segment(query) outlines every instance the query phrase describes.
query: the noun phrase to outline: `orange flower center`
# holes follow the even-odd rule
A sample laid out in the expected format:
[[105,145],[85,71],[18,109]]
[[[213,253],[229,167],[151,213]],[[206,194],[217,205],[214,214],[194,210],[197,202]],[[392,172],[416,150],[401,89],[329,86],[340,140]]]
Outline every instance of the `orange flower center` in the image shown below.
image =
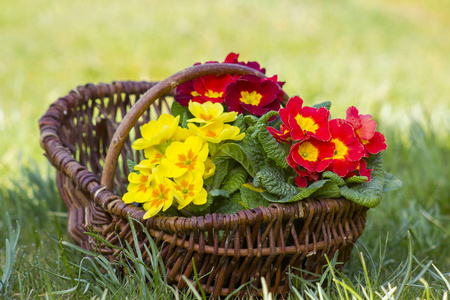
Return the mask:
[[206,121],[209,121],[213,119],[214,117],[212,114],[206,115],[202,113],[199,115],[200,118]]
[[159,184],[153,191],[152,193],[153,201],[151,201],[151,206],[154,207],[158,207],[162,205],[163,205],[164,202],[168,200],[168,194],[170,190],[162,184]]
[[187,199],[188,197],[192,197],[195,195],[193,191],[193,190],[195,186],[194,184],[189,184],[186,180],[182,180],[180,184],[175,186],[175,189],[180,192],[182,193],[184,199]]
[[152,161],[151,160],[151,164],[155,164],[160,163],[162,158],[163,158],[163,155],[160,153],[156,153]]
[[216,138],[217,136],[217,134],[213,131],[209,130],[206,134],[207,137]]
[[147,183],[146,185],[148,178],[148,176],[141,176],[139,179],[141,183],[140,183],[138,188],[137,191],[137,192],[141,192],[146,193],[149,187],[147,187]]
[[155,198],[155,200],[151,202],[150,206],[152,207],[156,207],[156,208],[161,206],[162,204],[163,206],[163,200],[157,198],[156,200]]
[[186,168],[190,171],[194,170],[195,168],[196,163],[197,159],[198,156],[193,153],[192,149],[189,149],[187,155],[181,154],[178,155],[179,163],[178,161],[175,165],[181,168]]

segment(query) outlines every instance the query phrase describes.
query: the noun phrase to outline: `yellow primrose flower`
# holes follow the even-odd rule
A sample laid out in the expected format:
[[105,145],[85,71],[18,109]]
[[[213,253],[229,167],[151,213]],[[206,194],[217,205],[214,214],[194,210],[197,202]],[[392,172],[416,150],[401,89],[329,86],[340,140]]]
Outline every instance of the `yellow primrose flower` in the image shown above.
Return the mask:
[[242,140],[246,134],[244,133],[239,134],[240,130],[238,127],[229,125],[222,122],[214,122],[205,125],[201,127],[197,127],[196,125],[189,123],[188,128],[197,133],[197,135],[201,137],[205,140],[212,143],[219,143],[224,140]]
[[135,165],[135,170],[139,170],[141,169],[137,169],[139,165],[146,164],[144,165],[149,165],[149,167],[154,167],[160,164],[163,157],[164,157],[164,153],[160,150],[158,146],[150,146],[152,147],[145,148],[144,152],[146,159],[142,161],[136,167]]
[[163,143],[163,145],[156,145],[149,147],[145,148],[144,151],[145,157],[150,160],[153,164],[154,166],[160,164],[163,157],[164,159],[165,155],[165,149],[174,141],[180,141],[184,142],[187,138],[188,137],[196,133],[194,133],[188,129],[178,126],[178,127],[171,139],[170,139]]
[[214,103],[210,101],[208,101],[202,104],[197,102],[189,101],[189,111],[193,114],[195,118],[187,120],[189,121],[187,122],[205,123],[207,124],[216,121],[224,122],[225,123],[234,121],[237,117],[237,112],[232,112],[224,113],[222,104],[218,103]]
[[122,198],[125,203],[132,203],[134,202],[143,203],[147,201],[150,195],[152,189],[151,187],[151,183],[154,177],[153,169],[147,166],[145,161],[142,161],[139,165],[135,166],[135,170],[139,170],[140,174],[133,172],[128,175],[129,184],[127,188],[127,193],[124,194]]
[[203,139],[197,136],[189,136],[184,143],[176,141],[167,147],[165,155],[167,157],[163,159],[161,164],[170,171],[171,176],[167,175],[165,176],[175,178],[181,176],[188,171],[192,173],[197,172],[203,174],[205,170],[205,166],[204,163],[207,158],[209,152],[207,143],[204,143]]
[[182,176],[174,179],[175,182],[174,187],[174,196],[179,205],[178,210],[183,208],[192,202],[196,205],[201,205],[206,203],[207,199],[207,193],[203,186],[203,180],[201,174],[192,175],[190,172],[187,172]]
[[180,116],[174,117],[169,114],[162,114],[157,120],[152,120],[142,126],[141,130],[142,138],[137,139],[132,146],[135,150],[140,150],[156,145],[160,145],[164,142],[170,139],[175,133],[179,127],[178,127]]
[[148,200],[144,203],[143,208],[147,211],[143,217],[145,220],[157,214],[161,209],[164,211],[168,209],[172,205],[173,201],[173,183],[166,178],[155,176],[154,180],[152,183],[152,191]]
[[205,162],[205,171],[203,175],[203,179],[206,179],[214,175],[216,167],[214,163],[213,163],[211,159],[207,159]]
[[179,126],[178,127],[171,139],[173,141],[179,141],[184,142],[189,136],[196,135],[192,131],[186,128],[181,128],[183,127]]

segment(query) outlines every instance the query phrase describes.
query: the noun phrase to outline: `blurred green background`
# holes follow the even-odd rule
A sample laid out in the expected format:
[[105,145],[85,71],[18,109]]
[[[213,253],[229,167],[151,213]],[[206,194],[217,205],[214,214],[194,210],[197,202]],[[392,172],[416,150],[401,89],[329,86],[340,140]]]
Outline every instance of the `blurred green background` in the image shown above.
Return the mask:
[[449,128],[450,54],[450,21],[449,2],[445,0],[421,1],[417,0],[393,1],[382,0],[352,1],[142,1],[135,0],[117,1],[82,0],[78,1],[17,0],[0,2],[0,145],[0,175],[12,173],[20,153],[23,158],[33,157],[41,164],[45,163],[39,146],[37,120],[45,111],[48,105],[78,85],[119,80],[160,80],[196,62],[211,60],[221,60],[231,51],[239,53],[242,60],[256,60],[266,67],[268,74],[278,74],[280,79],[286,81],[285,91],[290,95],[298,94],[309,104],[331,99],[334,104],[333,111],[336,116],[341,115],[349,105],[356,105],[362,113],[370,113],[379,116],[379,122],[386,125],[405,128],[413,119],[430,121],[433,129],[446,135]]
[[[54,172],[46,172],[48,164],[39,145],[38,119],[52,103],[78,85],[119,80],[160,80],[197,62],[223,60],[229,52],[239,53],[242,61],[256,60],[267,69],[267,75],[278,74],[280,80],[286,81],[285,90],[289,95],[300,95],[308,105],[328,100],[332,101],[333,117],[343,117],[348,106],[355,105],[362,114],[372,114],[379,124],[378,129],[385,133],[389,147],[385,155],[385,168],[404,182],[403,189],[389,194],[378,208],[369,212],[368,227],[361,240],[370,247],[378,245],[378,238],[391,232],[391,245],[387,255],[400,260],[406,230],[412,229],[418,257],[432,257],[444,271],[450,271],[450,194],[448,184],[450,113],[450,2],[446,0],[415,0],[269,1],[265,0],[189,1],[125,1],[83,0],[75,1],[15,0],[0,2],[0,192],[1,204],[12,217],[21,221],[24,245],[35,238],[31,231],[55,232],[51,224],[31,225],[27,223],[30,217],[37,217],[31,212],[23,212],[19,207],[43,207],[57,216],[64,209],[58,199],[48,199],[54,189]],[[25,171],[30,166],[42,178],[36,181]],[[67,221],[60,217],[61,227]],[[0,234],[2,247],[5,236]]]

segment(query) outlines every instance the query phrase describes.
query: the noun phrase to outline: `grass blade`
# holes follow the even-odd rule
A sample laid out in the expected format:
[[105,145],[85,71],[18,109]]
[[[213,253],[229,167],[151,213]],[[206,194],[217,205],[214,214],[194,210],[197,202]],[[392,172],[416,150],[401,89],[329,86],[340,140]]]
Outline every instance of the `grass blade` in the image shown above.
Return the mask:
[[411,275],[412,264],[413,260],[413,246],[412,237],[410,231],[407,232],[408,250],[408,255],[406,265],[406,269],[404,273],[405,274],[403,279],[398,289],[398,291],[395,300],[398,300],[400,297],[408,281],[408,279]]

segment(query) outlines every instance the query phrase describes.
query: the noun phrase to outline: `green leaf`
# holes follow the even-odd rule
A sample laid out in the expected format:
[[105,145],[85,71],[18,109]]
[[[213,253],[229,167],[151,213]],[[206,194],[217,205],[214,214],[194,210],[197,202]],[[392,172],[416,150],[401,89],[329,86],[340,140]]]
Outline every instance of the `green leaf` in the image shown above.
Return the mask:
[[390,174],[385,172],[385,180],[383,188],[383,192],[393,191],[394,190],[399,189],[402,185],[402,181]]
[[175,100],[172,104],[171,108],[172,114],[175,118],[176,117],[180,115],[180,116],[185,112],[189,111],[187,106],[183,106],[177,102]]
[[187,120],[193,117],[188,108],[188,106],[183,106],[177,102],[175,101],[174,101],[171,108],[172,114],[175,117],[180,116],[180,119],[179,123],[181,127],[186,128],[187,128]]
[[345,185],[345,183],[344,179],[340,177],[340,176],[333,172],[329,171],[324,171],[322,175],[322,179],[330,179],[334,182],[339,186],[341,186]]
[[367,164],[367,169],[374,169],[371,173],[371,180],[363,183],[355,184],[350,187],[345,185],[340,187],[341,193],[344,197],[354,202],[367,207],[372,208],[376,207],[380,202],[382,198],[383,188],[385,180],[385,173],[382,167],[382,159],[380,154],[373,156],[369,157]]
[[288,168],[289,166],[287,162],[288,150],[283,144],[277,142],[275,138],[270,134],[266,127],[258,133],[258,138],[263,148],[266,153],[268,158],[272,159],[276,164],[282,168]]
[[267,124],[269,119],[275,116],[279,116],[277,111],[269,111],[258,120],[255,126],[255,131],[251,135],[252,138],[257,138],[259,143],[264,151],[265,155],[264,156],[271,159],[279,166],[283,168],[288,168],[287,160],[288,152],[288,148],[281,144],[277,142],[275,138],[271,135],[267,129]]
[[[249,159],[251,160],[254,167],[254,172],[257,172],[262,169],[265,165],[265,161],[266,157],[264,156],[264,152],[262,147],[257,137],[252,137],[251,133],[252,133],[255,128],[253,127],[248,129],[244,138],[242,142],[242,146]],[[248,173],[254,178],[254,174]]]
[[256,116],[252,115],[247,115],[245,116],[244,117],[244,122],[249,126],[253,126],[257,123],[258,119]]
[[201,205],[196,205],[192,202],[180,211],[181,212],[188,212],[188,215],[193,215],[197,216],[204,215],[210,213],[210,208],[213,203],[215,199],[214,200],[215,197],[209,193],[208,193],[207,197],[207,201],[205,204]]
[[227,175],[228,173],[229,167],[229,163],[228,159],[223,161],[219,163],[216,163],[216,167],[214,175],[211,177],[212,179],[210,182],[208,181],[204,183],[209,184],[212,190],[217,189],[220,187],[223,181]]
[[219,149],[221,145],[220,143],[214,143],[208,142],[208,147],[210,155],[210,156],[214,156],[217,152]]
[[322,198],[326,199],[333,198],[337,198],[342,197],[339,187],[334,181],[328,180],[328,181],[324,183],[324,185],[312,194],[311,195],[312,198]]
[[224,214],[233,214],[239,211],[245,210],[246,209],[242,204],[232,201],[227,201],[215,211],[218,215],[219,213]]
[[275,117],[273,116],[277,116],[280,114],[276,111],[270,111],[260,117],[256,124],[257,127],[263,126],[267,126],[267,124],[270,118]]
[[287,178],[282,170],[278,168],[273,168],[267,167],[258,172],[254,178],[253,183],[255,187],[260,188],[260,187],[264,189],[269,193],[274,194],[280,197],[284,197],[288,195],[295,194],[297,193],[297,188],[287,182]]
[[315,192],[324,186],[326,182],[330,181],[328,180],[320,180],[313,183],[309,186],[305,188],[297,188],[298,193],[296,194],[291,194],[284,197],[280,199],[276,199],[273,194],[271,195],[267,193],[262,193],[265,199],[266,199],[271,202],[283,203],[292,202],[298,201],[306,198],[310,196]]
[[213,197],[221,197],[228,198],[230,197],[230,193],[229,192],[222,189],[215,189],[210,191],[209,190],[208,195],[209,195]]
[[233,126],[235,126],[239,128],[241,133],[246,131],[247,128],[245,123],[244,120],[244,115],[242,114],[238,114],[237,117],[238,118],[234,121]]
[[234,143],[224,143],[218,151],[212,158],[213,163],[218,164],[224,161],[232,159],[240,163],[253,178],[255,174],[255,169],[252,163],[247,154],[241,146],[241,145]]
[[254,191],[250,189],[243,186],[240,189],[242,204],[248,209],[256,208],[257,207],[262,206],[267,207],[271,204],[265,198],[261,197],[262,193]]
[[137,164],[138,166],[138,163],[136,163],[133,161],[129,159],[127,161],[127,165],[130,172],[131,174],[131,172],[135,172],[135,173],[139,174],[139,171],[138,170],[134,170],[134,168]]
[[166,211],[161,210],[158,214],[158,215],[163,216],[171,217],[176,216],[181,216],[180,211],[176,208],[174,206],[170,206]]
[[241,194],[239,192],[234,194],[233,195],[230,199],[230,200],[220,202],[215,210],[216,213],[229,214],[233,214],[239,211],[247,209],[248,208],[244,206],[241,198]]
[[268,192],[262,192],[261,194],[264,198],[265,199],[270,202],[283,203],[290,202],[290,200],[297,194],[290,194],[284,197],[281,197],[277,195],[272,194]]
[[224,190],[231,194],[238,190],[246,181],[249,175],[248,174],[246,170],[240,165],[239,165],[232,170],[228,176],[228,177],[221,187]]
[[[186,208],[189,212],[191,212],[195,215],[203,215],[210,212],[210,207],[213,203],[222,202],[225,198],[227,202],[231,193],[219,188],[222,184],[223,181],[227,176],[234,164],[231,160],[226,160],[216,165],[216,171],[213,176],[209,178],[205,182],[205,184],[209,185],[210,189],[208,193],[207,200],[205,204],[201,205],[194,205],[193,203],[189,204]],[[213,211],[215,211],[213,207]]]
[[352,176],[345,180],[345,183],[348,185],[355,183],[362,183],[367,181],[368,179],[368,177],[366,176]]
[[325,109],[330,110],[331,106],[331,102],[330,101],[327,101],[323,102],[316,104],[311,107],[316,108],[318,109],[322,107],[327,108]]

